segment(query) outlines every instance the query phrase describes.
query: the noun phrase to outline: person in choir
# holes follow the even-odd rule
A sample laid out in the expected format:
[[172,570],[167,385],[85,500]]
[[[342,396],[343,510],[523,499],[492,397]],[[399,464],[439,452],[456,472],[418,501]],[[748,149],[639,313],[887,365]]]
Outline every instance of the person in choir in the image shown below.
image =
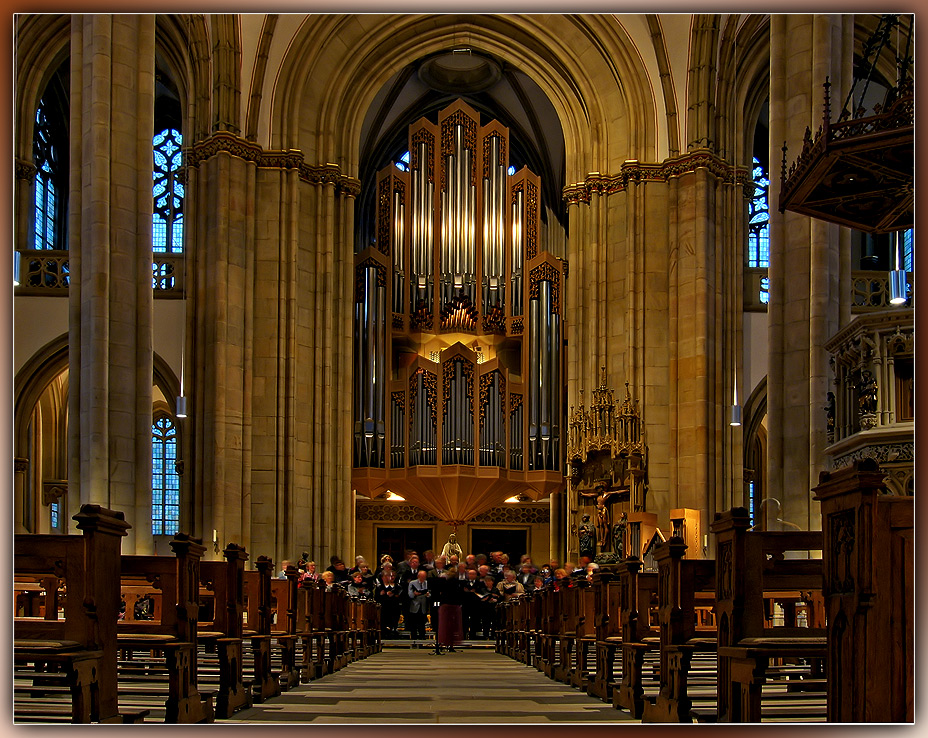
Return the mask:
[[463,639],[462,602],[462,593],[457,570],[450,566],[445,575],[437,579],[440,583],[440,612],[436,642],[436,653],[440,654],[442,647],[447,648],[448,652],[456,652],[455,646],[460,645]]
[[381,556],[377,570],[375,572],[375,576],[380,579],[385,564],[389,563],[394,575],[396,574],[396,570],[395,565],[392,558],[389,554],[385,554]]
[[535,573],[530,562],[521,564],[520,571],[516,578],[519,583],[526,589],[528,589],[534,579]]
[[355,558],[355,562],[353,567],[348,570],[349,576],[351,575],[359,569],[360,563],[364,561],[364,557],[361,555],[357,555]]
[[467,569],[467,578],[461,585],[462,613],[464,633],[468,639],[476,639],[482,624],[482,597],[487,591],[485,582],[478,578],[478,573],[476,569]]
[[407,594],[409,602],[407,620],[407,629],[411,634],[412,640],[425,640],[425,627],[430,595],[426,579],[427,575],[426,569],[420,569],[417,574],[416,578],[409,582],[407,588]]
[[365,560],[362,560],[358,570],[362,577],[362,579],[369,592],[373,592],[376,579],[368,564]]
[[434,561],[434,567],[427,572],[427,577],[431,580],[432,578],[444,575],[446,568],[446,560],[441,555]]
[[504,579],[497,584],[497,588],[503,599],[509,599],[524,594],[524,589],[522,585],[516,578],[515,572],[511,569],[507,569],[504,576]]
[[349,575],[344,562],[338,556],[334,555],[330,558],[330,566],[325,570],[332,573],[336,584],[346,583],[349,579]]
[[539,590],[545,588],[545,578],[538,574],[536,574],[533,578],[531,589],[535,590]]
[[356,571],[352,574],[347,587],[348,593],[351,597],[362,600],[368,599],[371,593],[362,575],[361,571]]
[[466,554],[464,564],[466,569],[476,569],[478,565],[477,562],[477,557],[473,554]]
[[319,575],[316,569],[316,565],[315,561],[309,561],[305,563],[303,572],[300,578],[300,587],[305,588],[310,588],[315,586],[319,579]]
[[416,578],[416,574],[420,567],[420,563],[418,555],[413,552],[408,558],[396,566],[396,574],[398,581],[407,583]]
[[434,569],[435,561],[434,552],[430,549],[423,553],[422,567],[428,570]]
[[388,572],[394,577],[394,581],[397,581],[396,573],[392,563],[388,561],[383,564],[375,575],[375,579],[382,582],[384,574]]
[[483,580],[487,591],[482,595],[482,614],[484,639],[492,639],[495,635],[497,620],[496,606],[503,596],[496,588],[496,581],[492,575],[489,575]]
[[320,577],[326,592],[330,592],[334,589],[335,585],[335,580],[333,572],[327,570],[321,573]]
[[278,579],[286,579],[286,572],[287,568],[291,565],[291,561],[286,559],[281,561],[281,569],[278,575]]
[[401,598],[405,596],[400,587],[396,584],[392,570],[386,570],[381,576],[381,580],[375,589],[375,599],[381,606],[381,630],[383,638],[397,638],[397,632],[399,617],[401,610],[400,604]]

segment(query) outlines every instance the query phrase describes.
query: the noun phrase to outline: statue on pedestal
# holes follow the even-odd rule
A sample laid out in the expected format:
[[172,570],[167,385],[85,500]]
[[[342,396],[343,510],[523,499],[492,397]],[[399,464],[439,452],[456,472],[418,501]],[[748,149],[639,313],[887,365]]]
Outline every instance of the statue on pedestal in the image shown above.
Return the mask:
[[595,543],[594,538],[594,528],[590,521],[590,515],[583,515],[582,522],[578,530],[579,544],[578,550],[580,555],[593,555]]

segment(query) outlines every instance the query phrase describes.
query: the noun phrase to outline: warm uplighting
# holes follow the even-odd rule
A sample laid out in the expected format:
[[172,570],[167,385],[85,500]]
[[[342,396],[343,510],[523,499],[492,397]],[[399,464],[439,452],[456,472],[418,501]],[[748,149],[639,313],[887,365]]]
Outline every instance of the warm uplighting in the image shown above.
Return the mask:
[[405,498],[389,490],[386,497],[387,500],[396,501],[405,501]]

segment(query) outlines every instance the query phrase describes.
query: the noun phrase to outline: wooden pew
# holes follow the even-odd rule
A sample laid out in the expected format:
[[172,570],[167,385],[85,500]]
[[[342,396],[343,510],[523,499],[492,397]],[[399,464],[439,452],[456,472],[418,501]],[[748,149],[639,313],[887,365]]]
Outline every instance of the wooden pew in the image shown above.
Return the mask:
[[540,627],[537,640],[538,646],[538,654],[535,660],[535,667],[547,676],[552,677],[554,668],[557,662],[558,652],[557,646],[559,637],[560,617],[557,609],[559,592],[550,586],[542,591],[540,603]]
[[658,563],[658,580],[660,639],[660,691],[654,700],[645,702],[642,722],[692,722],[690,711],[693,702],[688,693],[690,670],[694,655],[698,653],[709,654],[716,660],[716,629],[714,625],[700,625],[697,609],[700,595],[711,594],[710,605],[715,603],[715,562],[711,560],[688,560],[683,558],[687,547],[682,538],[672,537],[656,548],[655,557]]
[[652,625],[651,609],[657,593],[657,572],[640,572],[642,561],[633,555],[619,563],[617,567],[620,583],[621,602],[620,611],[622,635],[621,651],[622,655],[622,678],[617,688],[613,689],[613,704],[616,708],[626,710],[636,719],[642,717],[644,701],[643,675],[645,655],[659,649],[659,630]]
[[344,588],[336,586],[331,590],[325,593],[324,602],[324,617],[325,631],[327,635],[327,652],[328,668],[330,673],[345,667],[351,660],[349,645],[348,615],[347,611],[348,595]]
[[545,589],[539,590],[530,590],[525,596],[528,602],[527,625],[527,640],[524,664],[534,667],[541,653],[541,640],[543,617],[542,600],[544,596]]
[[251,690],[246,688],[243,682],[243,616],[245,608],[244,580],[245,562],[248,556],[243,547],[230,543],[223,552],[225,561],[200,561],[200,583],[211,593],[213,618],[211,622],[198,622],[198,638],[207,650],[215,653],[218,659],[218,676],[219,680],[215,706],[216,718],[228,718],[236,711],[252,706]]
[[259,703],[280,694],[280,683],[272,668],[271,657],[271,622],[272,618],[271,597],[271,581],[274,569],[273,561],[268,557],[261,555],[255,560],[255,571],[244,571],[244,578],[246,625],[243,635],[251,645],[252,663],[253,667],[250,671],[250,681],[253,693],[253,701]]
[[585,690],[588,667],[587,647],[591,639],[594,618],[592,610],[594,599],[594,593],[588,581],[582,577],[576,577],[569,588],[562,590],[558,651],[558,660],[553,671],[553,678]]
[[[117,621],[117,647],[131,655],[137,651],[162,653],[167,673],[167,694],[165,704],[165,723],[189,723],[212,722],[214,715],[211,695],[201,695],[198,689],[197,674],[197,626],[199,610],[199,575],[200,559],[205,550],[199,540],[179,532],[170,543],[175,556],[125,555],[121,557],[121,573],[131,582],[137,582],[141,578],[153,582],[162,594],[161,620],[143,621]],[[129,695],[129,689],[124,687],[122,691]]]
[[913,497],[884,494],[883,473],[875,461],[866,459],[849,467],[821,475],[819,484],[813,491],[821,504],[823,535],[823,588],[827,611],[828,662],[827,713],[828,722],[914,722],[914,550]]
[[302,657],[299,664],[300,682],[305,683],[329,673],[326,657],[325,598],[324,584],[315,583],[312,587],[298,589],[298,610],[299,636],[302,642]]
[[[41,618],[31,604],[24,605],[25,617],[14,617],[14,665],[40,666],[49,670],[46,681],[54,681],[50,671],[56,669],[63,673],[71,704],[69,712],[71,722],[136,722],[145,717],[144,711],[128,716],[120,714],[117,691],[116,628],[119,599],[120,541],[130,527],[122,513],[86,503],[74,517],[81,536],[20,534],[14,537],[14,572],[22,578],[31,577],[44,591]],[[64,619],[59,619],[59,579],[67,586],[67,595],[62,601]],[[14,719],[20,720],[28,710],[14,709]]]
[[594,608],[595,662],[586,687],[588,694],[595,696],[608,703],[612,703],[616,654],[621,648],[621,591],[617,568],[613,566],[601,566],[593,575],[592,586],[594,594]]
[[820,559],[785,558],[787,552],[809,553],[822,550],[822,535],[820,531],[748,531],[751,517],[743,507],[718,514],[709,529],[717,536],[716,583],[716,606],[718,622],[718,722],[759,722],[762,717],[761,702],[764,686],[768,679],[768,667],[782,661],[810,660],[814,669],[826,656],[825,630],[813,627],[797,627],[791,623],[774,628],[765,620],[765,593],[780,592],[780,599],[799,599],[801,591],[814,591],[821,586],[822,568]]
[[274,650],[272,645],[272,664],[275,654],[279,654],[280,669],[278,673],[281,689],[286,691],[300,683],[300,676],[296,665],[297,627],[297,597],[299,572],[295,566],[291,565],[287,567],[285,579],[274,578],[270,579],[272,616],[270,631],[279,649]]

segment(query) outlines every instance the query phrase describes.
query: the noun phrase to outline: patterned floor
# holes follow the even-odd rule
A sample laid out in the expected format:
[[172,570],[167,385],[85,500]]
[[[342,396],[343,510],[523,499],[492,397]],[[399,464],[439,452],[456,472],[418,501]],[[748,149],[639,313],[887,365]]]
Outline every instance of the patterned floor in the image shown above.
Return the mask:
[[296,687],[276,698],[237,713],[221,723],[381,725],[402,724],[581,724],[635,723],[626,714],[601,701],[546,677],[540,672],[485,647],[466,648],[462,651],[435,656],[423,648],[389,648],[314,682]]

